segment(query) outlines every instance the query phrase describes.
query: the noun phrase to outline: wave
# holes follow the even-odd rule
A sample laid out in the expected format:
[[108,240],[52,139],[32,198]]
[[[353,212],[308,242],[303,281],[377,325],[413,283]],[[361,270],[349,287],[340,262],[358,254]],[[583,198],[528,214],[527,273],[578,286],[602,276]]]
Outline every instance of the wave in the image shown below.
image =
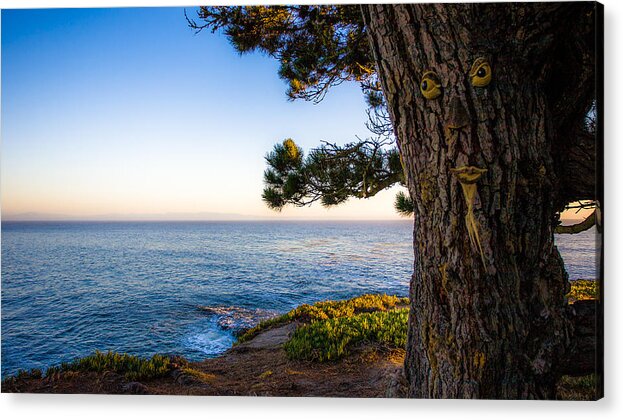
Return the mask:
[[230,332],[236,336],[251,328],[263,320],[276,316],[278,313],[274,311],[262,309],[251,309],[233,306],[199,306],[198,308],[205,313],[214,318],[215,323],[220,329]]

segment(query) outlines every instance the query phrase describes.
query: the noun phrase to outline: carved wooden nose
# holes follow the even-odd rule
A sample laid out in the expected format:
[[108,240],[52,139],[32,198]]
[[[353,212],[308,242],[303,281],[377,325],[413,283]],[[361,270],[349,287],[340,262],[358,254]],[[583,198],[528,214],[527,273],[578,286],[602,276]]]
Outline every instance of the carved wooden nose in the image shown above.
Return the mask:
[[459,98],[455,96],[451,99],[450,104],[449,111],[446,123],[446,127],[450,129],[459,129],[465,127],[469,124],[469,118],[466,110]]

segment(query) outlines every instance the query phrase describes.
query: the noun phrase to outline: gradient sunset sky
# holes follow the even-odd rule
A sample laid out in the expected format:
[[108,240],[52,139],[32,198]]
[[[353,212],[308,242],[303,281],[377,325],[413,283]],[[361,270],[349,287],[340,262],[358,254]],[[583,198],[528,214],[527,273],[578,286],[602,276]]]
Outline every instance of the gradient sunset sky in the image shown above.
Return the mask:
[[183,8],[125,8],[113,9],[2,10],[2,217],[7,220],[25,213],[37,213],[37,217],[116,218],[193,218],[195,213],[233,213],[251,217],[397,219],[392,203],[397,188],[368,200],[356,200],[327,211],[318,204],[308,208],[286,208],[280,215],[266,208],[261,199],[264,156],[276,143],[290,136],[307,151],[324,140],[341,143],[367,137],[365,103],[358,85],[346,83],[332,90],[321,104],[286,100],[286,84],[277,77],[278,62],[260,54],[238,55],[224,36],[206,31],[197,35],[186,25]]
[[370,219],[399,219],[392,205],[398,186],[367,200],[354,200],[328,210],[318,204],[304,208],[287,208],[280,213],[269,210],[261,200],[264,155],[277,143],[290,136],[306,151],[324,141],[343,143],[367,137],[365,103],[357,83],[345,83],[332,89],[320,105],[302,101],[289,102],[285,96],[286,84],[277,77],[277,61],[257,53],[240,56],[222,35],[205,31],[196,35],[186,24],[183,8],[111,8],[107,9],[39,9],[2,11],[2,140],[1,190],[3,220],[22,218],[49,219],[163,219],[228,218],[230,213],[249,218]]

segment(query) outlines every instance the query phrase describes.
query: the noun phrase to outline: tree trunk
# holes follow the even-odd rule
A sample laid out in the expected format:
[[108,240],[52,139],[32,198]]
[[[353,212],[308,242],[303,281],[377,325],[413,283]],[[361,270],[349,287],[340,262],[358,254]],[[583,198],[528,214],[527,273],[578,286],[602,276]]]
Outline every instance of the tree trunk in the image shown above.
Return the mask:
[[585,376],[600,370],[600,359],[598,351],[600,337],[598,333],[598,327],[599,317],[601,313],[601,303],[596,300],[580,300],[569,306],[568,311],[569,317],[574,325],[574,332],[571,346],[567,350],[564,355],[561,355],[560,374],[574,376]]
[[[403,162],[407,184],[414,206],[414,272],[411,282],[411,307],[405,368],[412,398],[552,398],[559,374],[558,358],[569,346],[574,327],[566,315],[568,282],[562,259],[554,245],[553,234],[564,193],[557,152],[565,137],[577,132],[594,96],[593,52],[590,31],[594,29],[594,4],[450,4],[364,5],[362,9]],[[442,95],[427,100],[420,89],[424,74],[432,70],[437,76],[429,76],[427,87],[437,81]],[[475,62],[490,64],[491,80],[470,73]]]

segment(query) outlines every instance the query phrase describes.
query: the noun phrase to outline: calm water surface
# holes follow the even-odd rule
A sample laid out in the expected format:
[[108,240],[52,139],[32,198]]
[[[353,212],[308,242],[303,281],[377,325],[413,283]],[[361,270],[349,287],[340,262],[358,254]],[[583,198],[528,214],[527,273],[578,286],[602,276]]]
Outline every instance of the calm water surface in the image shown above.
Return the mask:
[[[386,293],[406,296],[413,262],[411,221],[396,222],[188,222],[88,222],[2,223],[2,376],[13,374],[20,368],[42,368],[88,354],[97,349],[124,352],[147,356],[157,353],[180,354],[192,360],[215,356],[232,346],[235,331],[302,304],[328,299],[343,299],[366,293]],[[572,278],[595,278],[595,236],[593,230],[579,235],[556,238]]]

